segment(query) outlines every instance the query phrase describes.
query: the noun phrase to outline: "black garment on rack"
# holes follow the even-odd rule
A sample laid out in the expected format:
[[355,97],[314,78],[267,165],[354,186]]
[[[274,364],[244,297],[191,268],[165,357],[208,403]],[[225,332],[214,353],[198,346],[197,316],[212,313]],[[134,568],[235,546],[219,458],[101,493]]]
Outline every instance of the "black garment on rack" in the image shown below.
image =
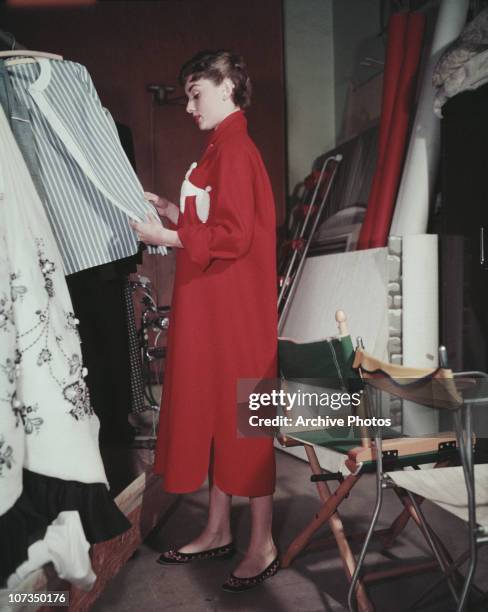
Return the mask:
[[128,421],[131,403],[129,352],[124,289],[127,275],[133,263],[131,258],[102,265],[69,275],[66,278],[75,313],[80,322],[78,327],[81,339],[81,346],[84,364],[88,370],[87,383],[93,408],[100,420],[100,438],[102,442],[122,442],[130,440],[132,433]]
[[[134,325],[133,318],[129,316],[125,293],[129,274],[135,272],[137,264],[141,263],[142,255],[140,250],[136,255],[69,275],[66,278],[76,316],[80,321],[79,330],[82,342],[83,361],[88,370],[87,383],[90,393],[93,408],[101,423],[100,436],[101,442],[122,444],[131,440],[134,434],[133,428],[128,424],[128,415],[132,411],[135,389],[140,389],[140,382],[134,379],[142,370],[130,361],[138,356],[131,356],[129,344],[129,326]],[[116,123],[121,143],[128,158],[135,170],[135,157],[131,130],[123,124]]]
[[[480,262],[480,232],[484,227],[485,238],[488,242],[488,84],[475,90],[463,92],[450,99],[444,106],[441,133],[441,169],[442,191],[441,238],[441,338],[450,351],[450,366],[456,369],[469,369],[486,370],[488,366],[488,270]],[[485,244],[485,257],[488,257],[488,244]]]
[[29,546],[35,542],[44,538],[48,527],[62,511],[78,511],[87,541],[92,544],[108,540],[118,536],[130,529],[131,525],[129,521],[112,500],[111,495],[104,483],[83,483],[65,480],[32,472],[24,468],[23,473],[23,490],[13,507],[0,517],[0,589],[8,578],[26,559]]

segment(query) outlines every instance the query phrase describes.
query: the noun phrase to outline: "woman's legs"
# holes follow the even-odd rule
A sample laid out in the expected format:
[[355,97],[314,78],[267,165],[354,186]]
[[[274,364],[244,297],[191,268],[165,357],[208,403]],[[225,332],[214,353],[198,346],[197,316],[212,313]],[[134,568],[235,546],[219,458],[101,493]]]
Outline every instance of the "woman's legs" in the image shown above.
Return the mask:
[[189,553],[194,553],[226,545],[231,542],[232,536],[230,526],[230,513],[232,496],[227,494],[219,489],[214,482],[209,487],[209,512],[206,526],[200,535],[193,541],[179,549],[180,552]]
[[274,543],[271,530],[272,524],[273,498],[272,494],[267,496],[255,497],[250,497],[251,521],[251,535],[248,549],[244,558],[233,572],[236,577],[249,577],[254,576],[260,573],[273,561],[277,554],[277,549]]
[[[273,495],[249,498],[251,514],[251,534],[248,549],[242,561],[232,573],[238,577],[251,577],[259,574],[273,561],[277,554],[277,549],[274,543],[271,529],[272,525]],[[179,549],[180,552],[189,553],[195,553],[226,545],[231,542],[232,538],[230,526],[230,513],[232,496],[220,490],[214,482],[209,489],[209,510],[207,523],[204,529],[196,539]]]

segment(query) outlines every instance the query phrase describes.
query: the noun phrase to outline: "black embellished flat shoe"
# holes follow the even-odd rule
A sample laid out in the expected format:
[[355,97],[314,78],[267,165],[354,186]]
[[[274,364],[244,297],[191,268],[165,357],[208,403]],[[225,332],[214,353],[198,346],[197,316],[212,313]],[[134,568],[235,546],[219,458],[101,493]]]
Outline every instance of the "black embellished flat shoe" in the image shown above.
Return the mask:
[[254,588],[276,574],[280,567],[280,561],[278,554],[273,561],[258,575],[250,577],[237,577],[232,573],[229,578],[222,586],[223,590],[230,592],[242,592]]
[[196,560],[229,559],[234,555],[236,551],[233,542],[230,542],[229,544],[211,549],[206,550],[195,553],[185,553],[172,549],[160,555],[156,562],[165,565],[171,565],[186,564]]

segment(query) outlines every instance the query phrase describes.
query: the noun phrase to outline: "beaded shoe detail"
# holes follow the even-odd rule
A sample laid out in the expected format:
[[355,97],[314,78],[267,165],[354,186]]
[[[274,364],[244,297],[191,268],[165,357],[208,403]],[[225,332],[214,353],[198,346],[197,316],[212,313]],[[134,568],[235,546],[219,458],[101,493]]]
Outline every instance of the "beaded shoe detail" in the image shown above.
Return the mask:
[[273,561],[258,575],[250,577],[237,577],[233,574],[231,574],[227,581],[222,586],[223,589],[228,592],[242,592],[253,588],[257,586],[273,576],[277,573],[280,567],[280,560],[278,554]]
[[183,553],[175,549],[171,549],[161,555],[157,560],[158,563],[165,565],[187,564],[193,561],[200,560],[225,559],[230,559],[235,553],[235,548],[233,542],[230,542],[229,544],[211,549],[194,553]]

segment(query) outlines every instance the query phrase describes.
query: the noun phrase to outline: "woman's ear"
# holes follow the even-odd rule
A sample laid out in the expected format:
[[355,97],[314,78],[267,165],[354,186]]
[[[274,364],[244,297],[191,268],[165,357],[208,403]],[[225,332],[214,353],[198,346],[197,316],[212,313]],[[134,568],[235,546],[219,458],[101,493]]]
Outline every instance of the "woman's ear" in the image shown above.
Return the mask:
[[234,84],[230,78],[226,77],[222,82],[222,86],[223,100],[231,99],[234,88]]

